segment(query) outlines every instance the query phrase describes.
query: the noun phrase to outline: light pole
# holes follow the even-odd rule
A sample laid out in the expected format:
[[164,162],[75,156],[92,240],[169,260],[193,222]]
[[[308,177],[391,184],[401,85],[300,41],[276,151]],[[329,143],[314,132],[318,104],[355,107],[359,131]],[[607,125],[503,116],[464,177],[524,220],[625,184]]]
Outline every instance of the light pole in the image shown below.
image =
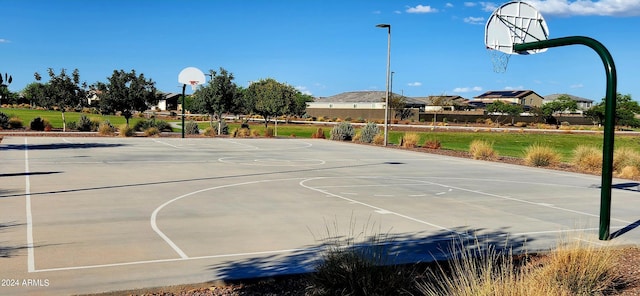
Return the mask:
[[388,28],[388,35],[387,58],[387,62],[386,85],[386,90],[385,107],[384,130],[384,146],[387,146],[388,140],[388,114],[389,106],[390,74],[390,48],[391,28],[391,24],[379,24],[375,27],[382,28]]

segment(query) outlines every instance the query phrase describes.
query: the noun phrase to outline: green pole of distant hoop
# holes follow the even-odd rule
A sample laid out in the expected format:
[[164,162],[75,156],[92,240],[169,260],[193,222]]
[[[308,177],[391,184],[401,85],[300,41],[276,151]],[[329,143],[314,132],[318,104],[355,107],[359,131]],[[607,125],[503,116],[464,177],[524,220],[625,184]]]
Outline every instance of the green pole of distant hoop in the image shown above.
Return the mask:
[[183,84],[182,91],[182,108],[181,106],[182,112],[182,138],[185,138],[185,92],[186,84]]
[[615,120],[617,89],[617,82],[616,71],[613,59],[606,47],[596,40],[588,37],[580,36],[573,36],[569,37],[559,38],[513,45],[513,49],[517,52],[529,50],[580,44],[585,45],[596,51],[602,60],[606,71],[607,81],[606,87],[605,108],[604,136],[603,145],[603,156],[601,184],[601,200],[600,213],[599,236],[599,240],[610,240],[610,234],[611,194],[612,181],[614,145]]

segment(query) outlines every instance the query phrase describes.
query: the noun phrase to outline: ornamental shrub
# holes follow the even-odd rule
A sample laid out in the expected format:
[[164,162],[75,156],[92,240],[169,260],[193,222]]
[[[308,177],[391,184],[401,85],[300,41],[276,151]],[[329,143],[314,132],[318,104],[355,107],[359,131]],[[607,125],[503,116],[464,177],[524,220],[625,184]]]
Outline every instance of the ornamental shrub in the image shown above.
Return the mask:
[[38,117],[36,117],[32,119],[30,123],[30,129],[34,131],[44,131],[45,129],[45,122],[42,118]]
[[361,130],[360,138],[360,142],[365,143],[369,143],[373,142],[375,136],[379,133],[379,129],[376,123],[370,122],[368,122]]
[[185,123],[185,125],[184,130],[185,128],[185,134],[191,134],[189,135],[199,134],[199,128],[196,122],[192,120],[191,120]]
[[81,115],[77,123],[76,122],[76,127],[78,130],[79,131],[87,132],[92,130],[92,123],[90,119],[86,116],[83,114],[81,114]]
[[333,127],[331,131],[331,140],[347,141],[351,141],[355,134],[355,131],[352,125],[348,122],[342,122]]
[[0,113],[0,129],[5,129],[9,127],[9,117],[5,114],[1,112]]

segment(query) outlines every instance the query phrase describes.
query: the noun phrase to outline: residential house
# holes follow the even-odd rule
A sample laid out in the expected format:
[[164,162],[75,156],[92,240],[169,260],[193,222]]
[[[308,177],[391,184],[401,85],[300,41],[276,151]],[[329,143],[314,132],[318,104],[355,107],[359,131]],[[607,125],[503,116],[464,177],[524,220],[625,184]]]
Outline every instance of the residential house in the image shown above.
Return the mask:
[[514,90],[512,91],[509,90],[505,91],[489,91],[482,94],[473,98],[473,100],[469,101],[469,105],[479,107],[483,107],[487,104],[490,104],[496,101],[501,101],[506,103],[517,104],[522,105],[526,109],[529,107],[538,107],[543,106],[544,98],[531,90]]
[[544,103],[547,103],[555,100],[562,96],[566,96],[573,100],[577,102],[578,110],[584,111],[590,109],[593,105],[593,100],[588,99],[571,95],[567,94],[554,94],[550,95],[544,96]]

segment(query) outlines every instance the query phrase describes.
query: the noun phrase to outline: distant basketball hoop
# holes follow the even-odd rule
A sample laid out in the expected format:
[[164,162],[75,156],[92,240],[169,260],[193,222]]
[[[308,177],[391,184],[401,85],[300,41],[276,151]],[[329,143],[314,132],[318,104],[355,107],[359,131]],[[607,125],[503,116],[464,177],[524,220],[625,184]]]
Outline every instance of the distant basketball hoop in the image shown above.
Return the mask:
[[493,65],[494,72],[501,73],[505,73],[511,55],[516,54],[522,55],[540,53],[546,51],[546,48],[542,49],[529,50],[520,52],[514,50],[514,45],[538,41],[547,40],[549,31],[547,25],[542,16],[535,8],[526,2],[514,1],[505,4],[496,9],[488,20],[485,29],[485,44]]
[[197,68],[193,67],[187,67],[180,72],[178,76],[178,82],[182,84],[182,130],[182,138],[186,137],[185,136],[185,91],[186,85],[190,85],[192,90],[194,93],[198,85],[205,83],[205,76],[203,72]]

